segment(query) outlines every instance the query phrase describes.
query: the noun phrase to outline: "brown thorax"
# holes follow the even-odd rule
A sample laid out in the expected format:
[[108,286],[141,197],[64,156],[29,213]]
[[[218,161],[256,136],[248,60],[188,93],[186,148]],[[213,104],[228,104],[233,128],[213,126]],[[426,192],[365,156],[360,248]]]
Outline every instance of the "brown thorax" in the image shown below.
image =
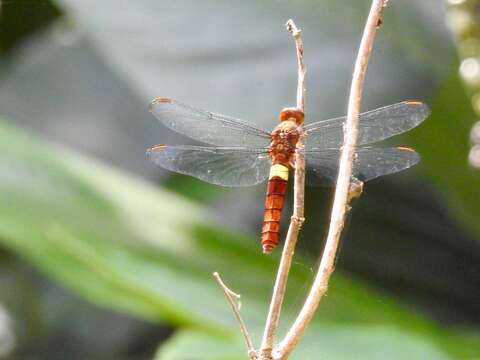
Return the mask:
[[291,168],[296,147],[296,146],[301,134],[301,124],[303,123],[304,115],[302,111],[297,108],[284,108],[280,113],[279,117],[281,122],[276,126],[271,135],[271,142],[269,152],[273,164],[281,164]]

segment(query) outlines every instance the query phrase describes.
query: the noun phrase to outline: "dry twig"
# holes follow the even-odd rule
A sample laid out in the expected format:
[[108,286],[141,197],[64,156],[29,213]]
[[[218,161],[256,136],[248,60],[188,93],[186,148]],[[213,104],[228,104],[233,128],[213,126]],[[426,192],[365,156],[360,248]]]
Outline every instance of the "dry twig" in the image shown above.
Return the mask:
[[240,313],[241,304],[240,299],[240,295],[234,292],[227,287],[221,278],[218,272],[214,272],[213,275],[215,279],[219,285],[222,289],[227,299],[238,322],[243,336],[245,340],[248,352],[248,355],[251,360],[256,360],[257,358],[256,353],[254,349],[253,343],[243,320]]
[[[294,190],[294,208],[282,253],[271,300],[260,350],[258,354],[260,360],[268,360],[272,359],[272,354],[274,338],[277,330],[282,305],[286,289],[287,282],[295,247],[300,229],[304,221],[304,194],[305,172],[305,159],[302,151],[297,151],[295,157]],[[305,88],[304,84],[305,72],[305,68],[303,60],[303,44],[301,38],[301,32],[292,20],[288,20],[286,24],[287,29],[295,39],[298,67],[297,107],[304,112],[305,96]],[[303,141],[301,138],[297,144],[297,148],[303,148]]]
[[314,314],[322,297],[326,293],[329,280],[334,268],[334,262],[348,207],[348,199],[351,180],[352,168],[356,144],[363,83],[377,28],[381,23],[385,0],[373,0],[368,19],[365,27],[355,65],[349,98],[347,118],[345,126],[344,145],[342,149],[339,169],[328,235],[317,274],[309,294],[297,318],[278,348],[278,359],[287,359],[289,355],[298,342],[304,331]]
[[[260,350],[256,353],[245,325],[240,315],[239,296],[230,290],[222,281],[218,273],[214,273],[215,278],[223,290],[240,325],[241,330],[246,342],[250,359],[267,360],[283,360],[287,359],[303,334],[306,327],[312,318],[322,297],[326,293],[329,280],[334,268],[334,262],[341,233],[343,229],[346,214],[349,208],[352,169],[358,129],[358,118],[360,111],[362,89],[368,62],[377,28],[382,24],[382,16],[387,0],[373,0],[369,16],[365,27],[355,65],[349,99],[347,119],[345,126],[344,145],[341,153],[340,164],[330,222],[329,231],[319,267],[312,287],[303,307],[294,323],[281,343],[275,349],[273,344],[276,333],[292,260],[299,232],[304,220],[305,157],[303,151],[297,151],[295,157],[294,204],[294,209],[284,245],[266,323]],[[303,111],[305,106],[305,68],[303,60],[303,44],[301,38],[301,32],[291,19],[286,24],[288,31],[294,36],[297,51],[298,71],[297,107]],[[303,138],[296,144],[299,149],[303,149]]]

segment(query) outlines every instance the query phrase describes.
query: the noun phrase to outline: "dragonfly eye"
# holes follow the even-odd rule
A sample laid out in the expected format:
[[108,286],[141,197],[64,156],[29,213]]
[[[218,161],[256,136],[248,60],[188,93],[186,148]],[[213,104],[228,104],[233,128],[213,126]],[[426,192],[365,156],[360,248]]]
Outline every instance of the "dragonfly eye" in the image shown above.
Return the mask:
[[283,109],[280,113],[279,117],[280,121],[284,121],[292,119],[293,120],[299,125],[303,123],[304,119],[304,113],[299,109],[295,107],[288,107]]

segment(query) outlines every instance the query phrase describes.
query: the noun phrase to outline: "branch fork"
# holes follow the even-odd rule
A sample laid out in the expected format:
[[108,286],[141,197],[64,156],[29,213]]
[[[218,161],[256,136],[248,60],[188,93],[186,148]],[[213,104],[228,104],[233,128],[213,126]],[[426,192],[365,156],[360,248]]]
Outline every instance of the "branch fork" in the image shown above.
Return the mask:
[[[297,151],[295,155],[294,199],[293,212],[282,253],[274,287],[260,349],[256,352],[245,325],[240,315],[240,307],[236,300],[239,296],[226,287],[217,273],[213,274],[222,288],[240,325],[241,331],[245,339],[250,360],[286,360],[296,346],[313,316],[323,295],[327,292],[330,277],[334,270],[334,264],[341,233],[343,229],[346,215],[350,209],[350,201],[361,194],[363,187],[362,182],[352,178],[352,170],[358,131],[358,126],[363,84],[368,63],[377,29],[382,23],[383,12],[388,0],[372,0],[372,4],[362,37],[354,69],[348,104],[347,119],[344,128],[344,143],[341,152],[339,169],[327,238],[315,279],[304,304],[300,312],[284,338],[278,345],[274,347],[274,342],[290,269],[300,228],[305,220],[304,211],[305,159],[303,152]],[[287,20],[286,27],[295,40],[298,68],[297,107],[304,112],[305,108],[305,86],[304,82],[306,69],[303,60],[304,53],[301,32],[292,20]],[[298,148],[303,148],[303,138],[297,144]]]

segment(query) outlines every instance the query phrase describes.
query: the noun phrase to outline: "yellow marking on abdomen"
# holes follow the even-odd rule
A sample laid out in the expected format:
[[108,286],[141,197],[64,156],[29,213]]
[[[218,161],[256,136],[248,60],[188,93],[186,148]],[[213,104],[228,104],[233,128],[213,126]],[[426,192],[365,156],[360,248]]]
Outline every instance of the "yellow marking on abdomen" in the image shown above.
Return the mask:
[[289,169],[289,168],[283,165],[279,164],[273,164],[270,171],[269,179],[271,179],[274,177],[278,177],[282,179],[283,180],[288,181]]

